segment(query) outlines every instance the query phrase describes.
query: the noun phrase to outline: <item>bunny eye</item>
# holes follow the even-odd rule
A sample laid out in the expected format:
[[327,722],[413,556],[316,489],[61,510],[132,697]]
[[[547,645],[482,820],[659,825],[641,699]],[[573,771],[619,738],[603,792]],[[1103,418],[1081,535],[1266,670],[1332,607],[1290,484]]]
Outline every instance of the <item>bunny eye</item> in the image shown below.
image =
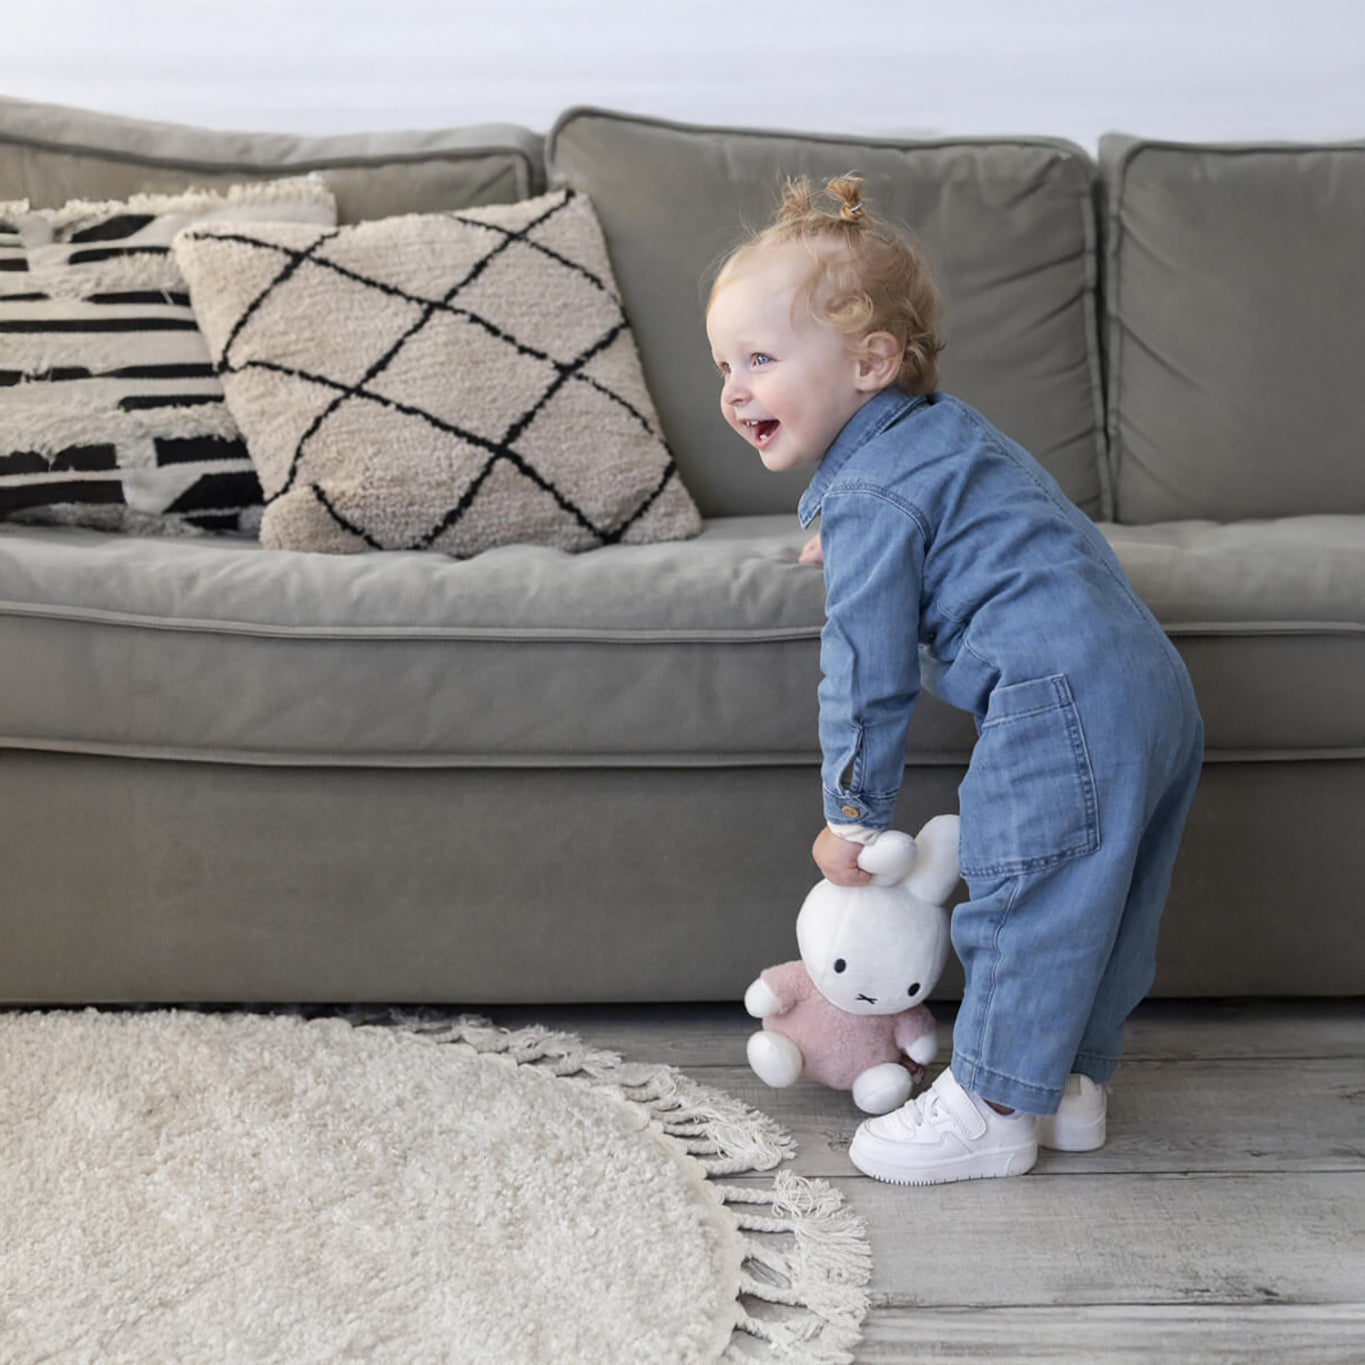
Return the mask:
[[909,987],[908,996],[912,998],[918,994],[921,988],[920,983],[916,982]]
[[839,957],[833,964],[833,968],[836,973],[841,973],[845,971],[847,966],[845,959]]

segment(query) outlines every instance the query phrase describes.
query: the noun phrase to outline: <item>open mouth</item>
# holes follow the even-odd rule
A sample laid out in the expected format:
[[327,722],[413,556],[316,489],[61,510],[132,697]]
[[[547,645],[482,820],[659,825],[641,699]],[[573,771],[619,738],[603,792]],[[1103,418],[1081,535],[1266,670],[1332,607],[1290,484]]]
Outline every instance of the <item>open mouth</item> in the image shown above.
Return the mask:
[[750,431],[757,446],[761,448],[770,442],[780,424],[777,419],[758,419],[756,420],[746,420],[744,424]]

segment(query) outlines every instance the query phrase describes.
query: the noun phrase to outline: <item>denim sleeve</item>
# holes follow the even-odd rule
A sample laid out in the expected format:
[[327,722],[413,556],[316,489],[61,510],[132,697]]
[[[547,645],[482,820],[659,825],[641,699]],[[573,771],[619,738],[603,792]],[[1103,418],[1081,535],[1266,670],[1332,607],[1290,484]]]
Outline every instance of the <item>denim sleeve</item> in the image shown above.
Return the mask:
[[821,537],[825,560],[826,622],[821,638],[822,680],[819,689],[819,725],[825,818],[829,821],[881,829],[888,827],[904,773],[906,732],[920,684],[918,637],[925,536],[914,511],[877,490],[828,492],[821,509]]

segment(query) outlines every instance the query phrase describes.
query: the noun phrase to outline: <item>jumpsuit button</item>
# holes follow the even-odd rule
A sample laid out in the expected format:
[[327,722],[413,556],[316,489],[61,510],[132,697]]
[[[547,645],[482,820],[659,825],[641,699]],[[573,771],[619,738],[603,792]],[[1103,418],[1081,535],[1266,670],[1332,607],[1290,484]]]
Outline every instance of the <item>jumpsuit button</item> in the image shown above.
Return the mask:
[[844,805],[841,809],[841,813],[845,816],[851,818],[856,817],[861,813],[857,807],[850,805]]

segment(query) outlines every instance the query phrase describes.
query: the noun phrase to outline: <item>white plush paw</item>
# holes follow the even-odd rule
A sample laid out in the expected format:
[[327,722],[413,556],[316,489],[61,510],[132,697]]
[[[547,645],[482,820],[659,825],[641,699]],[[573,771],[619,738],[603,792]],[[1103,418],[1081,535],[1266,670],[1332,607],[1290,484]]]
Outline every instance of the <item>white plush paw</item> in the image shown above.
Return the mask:
[[915,1039],[905,1051],[907,1056],[914,1062],[922,1066],[927,1066],[934,1060],[937,1054],[937,1038],[936,1031],[930,1031]]
[[854,1103],[864,1112],[876,1115],[884,1114],[903,1105],[910,1097],[913,1086],[912,1078],[904,1066],[892,1062],[877,1065],[866,1069],[855,1078],[852,1088]]
[[776,995],[760,976],[754,980],[745,992],[744,1004],[747,1011],[753,1018],[764,1018],[779,1011],[781,1003]]
[[783,1035],[764,1030],[750,1035],[747,1046],[747,1058],[755,1074],[768,1085],[777,1088],[789,1087],[799,1078],[803,1064],[803,1057],[797,1045]]

